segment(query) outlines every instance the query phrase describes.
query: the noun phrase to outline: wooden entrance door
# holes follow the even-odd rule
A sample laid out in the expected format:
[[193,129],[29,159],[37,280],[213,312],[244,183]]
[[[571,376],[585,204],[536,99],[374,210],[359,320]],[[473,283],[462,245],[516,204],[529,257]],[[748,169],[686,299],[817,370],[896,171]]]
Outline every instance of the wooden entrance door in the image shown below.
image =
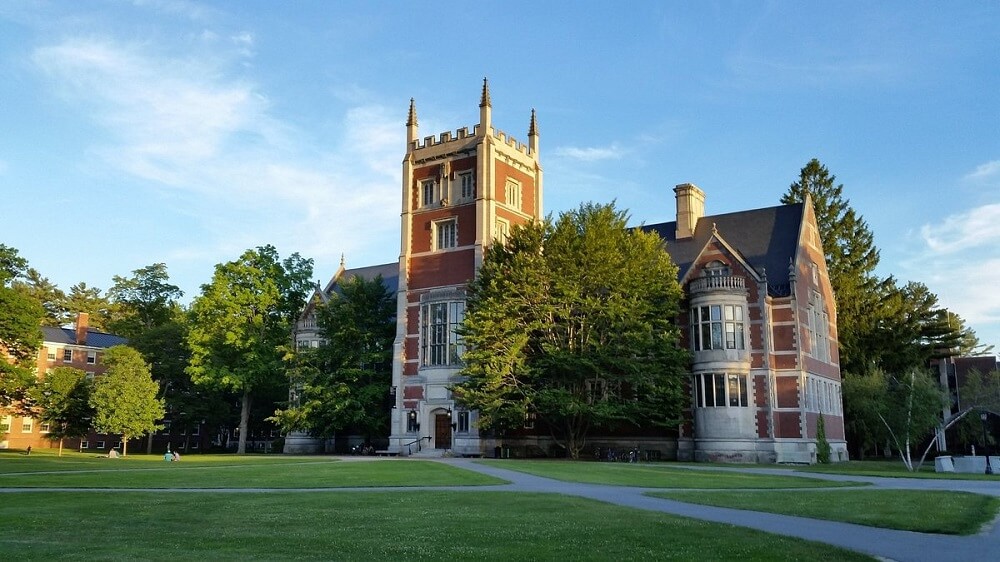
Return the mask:
[[452,430],[451,423],[451,417],[447,414],[437,414],[435,417],[435,449],[450,449],[451,447]]

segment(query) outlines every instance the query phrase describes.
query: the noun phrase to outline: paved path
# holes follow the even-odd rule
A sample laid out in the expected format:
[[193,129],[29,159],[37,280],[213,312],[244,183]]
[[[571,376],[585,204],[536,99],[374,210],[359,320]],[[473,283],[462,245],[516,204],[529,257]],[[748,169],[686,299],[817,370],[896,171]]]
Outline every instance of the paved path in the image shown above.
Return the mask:
[[[247,488],[217,489],[121,489],[131,492],[209,493],[248,493],[271,492],[296,493],[376,491],[380,492],[428,490],[476,492],[490,491],[553,493],[584,497],[612,504],[751,528],[763,531],[831,544],[889,560],[902,562],[988,560],[1000,560],[1000,521],[995,521],[979,534],[964,537],[890,530],[851,524],[790,516],[690,504],[646,496],[645,492],[665,490],[661,488],[642,488],[567,482],[531,475],[490,465],[479,464],[469,459],[422,459],[444,463],[507,480],[509,484],[480,486],[261,489]],[[887,478],[795,472],[781,469],[757,468],[689,467],[700,470],[735,471],[832,480],[867,482],[876,488],[895,489],[964,491],[1000,497],[1000,482],[954,480]],[[0,488],[0,494],[62,491],[77,493],[114,491],[106,488]],[[795,489],[788,493],[809,493],[812,489]],[[363,460],[356,457],[344,457],[348,461]]]
[[[966,560],[1000,560],[1000,527],[995,520],[987,530],[977,535],[963,537],[881,529],[858,525],[797,517],[689,504],[645,496],[645,492],[663,490],[563,482],[463,460],[449,460],[449,464],[512,481],[509,490],[556,493],[585,497],[613,504],[674,514],[703,520],[736,525],[835,545],[886,559],[904,562]],[[781,469],[721,468],[725,470],[827,479],[870,482],[874,487],[891,489],[940,490],[966,491],[1000,497],[1000,482],[862,477],[813,473],[803,474]]]

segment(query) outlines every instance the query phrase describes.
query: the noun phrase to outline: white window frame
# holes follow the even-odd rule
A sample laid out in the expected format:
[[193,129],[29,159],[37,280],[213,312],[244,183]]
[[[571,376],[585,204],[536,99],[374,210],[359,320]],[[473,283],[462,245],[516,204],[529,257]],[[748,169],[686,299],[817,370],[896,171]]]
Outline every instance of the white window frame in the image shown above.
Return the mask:
[[434,250],[444,250],[458,247],[458,227],[456,218],[448,218],[450,219],[433,222],[434,246]]
[[458,181],[460,188],[460,196],[462,200],[470,200],[475,199],[476,193],[475,176],[472,171],[458,172]]
[[34,422],[33,418],[27,417],[23,417],[21,425],[21,433],[33,433],[34,427]]
[[10,433],[13,421],[12,415],[7,415],[0,418],[0,433]]
[[693,351],[702,351],[722,349],[737,350],[742,351],[746,349],[746,314],[743,306],[735,304],[708,304],[690,308],[690,325],[691,347]]
[[89,449],[90,447],[89,441],[85,440],[80,441],[80,449]]
[[98,449],[102,449],[106,448],[106,442],[104,441],[97,441],[96,444],[96,448]]
[[47,360],[50,361],[55,361],[57,358],[57,353],[55,348],[50,347],[46,347]]
[[494,241],[501,244],[505,244],[510,235],[510,223],[506,220],[497,218],[495,222],[495,232]]
[[97,355],[97,351],[88,350],[87,352],[87,356],[86,363],[89,364],[96,364]]
[[51,424],[47,422],[46,422],[39,424],[39,429],[40,433],[50,433],[51,431]]
[[65,348],[63,351],[63,362],[66,363],[71,363],[73,359],[73,350],[69,348]]
[[520,210],[522,205],[522,186],[520,182],[512,178],[507,178],[505,185],[505,203],[509,206],[518,210]]
[[436,179],[420,180],[420,195],[419,193],[421,207],[426,207],[435,205],[440,200],[439,183]]

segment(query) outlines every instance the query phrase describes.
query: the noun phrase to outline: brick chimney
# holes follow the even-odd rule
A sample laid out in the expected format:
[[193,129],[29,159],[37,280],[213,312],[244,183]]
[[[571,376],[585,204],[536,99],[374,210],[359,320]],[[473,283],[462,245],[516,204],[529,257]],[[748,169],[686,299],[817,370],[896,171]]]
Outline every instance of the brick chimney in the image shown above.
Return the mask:
[[693,237],[699,219],[704,216],[705,193],[695,185],[690,183],[678,184],[674,189],[676,196],[676,225],[675,238],[679,240]]
[[82,312],[78,314],[76,325],[76,345],[87,345],[87,335],[89,324],[89,314]]

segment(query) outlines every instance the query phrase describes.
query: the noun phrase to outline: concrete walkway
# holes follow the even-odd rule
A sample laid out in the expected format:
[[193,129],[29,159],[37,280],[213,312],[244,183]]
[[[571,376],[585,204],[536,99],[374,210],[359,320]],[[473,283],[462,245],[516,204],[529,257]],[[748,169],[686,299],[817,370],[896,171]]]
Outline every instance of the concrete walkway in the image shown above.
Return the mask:
[[[773,514],[690,504],[645,496],[644,492],[665,490],[564,482],[475,463],[470,460],[454,460],[441,461],[473,471],[509,480],[512,484],[504,488],[513,491],[557,493],[583,497],[618,505],[673,514],[702,520],[736,525],[773,533],[831,544],[889,560],[904,562],[933,561],[1000,560],[1000,525],[995,521],[983,533],[964,537],[889,530],[852,524]],[[964,491],[1000,497],[1000,482],[863,477],[794,472],[780,469],[754,468],[717,468],[721,470],[814,478],[831,480],[868,482],[875,488],[896,489]],[[788,493],[808,493],[809,490],[795,490]]]

